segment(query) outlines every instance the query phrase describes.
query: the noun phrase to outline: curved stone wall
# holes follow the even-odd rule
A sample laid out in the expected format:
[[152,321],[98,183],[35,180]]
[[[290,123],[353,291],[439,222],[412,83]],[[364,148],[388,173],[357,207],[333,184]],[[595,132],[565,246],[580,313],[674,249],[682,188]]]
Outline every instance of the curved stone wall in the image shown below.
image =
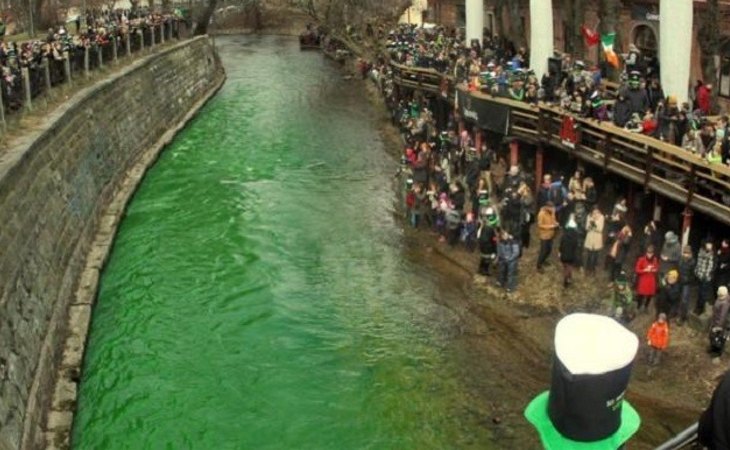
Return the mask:
[[[208,37],[199,37],[153,53],[78,94],[51,115],[27,138],[5,153],[0,153],[0,450],[64,446],[64,442],[46,442],[54,434],[46,431],[70,426],[70,415],[48,414],[55,390],[72,389],[75,400],[75,384],[55,382],[60,378],[78,382],[78,372],[63,373],[63,345],[74,333],[68,326],[73,305],[78,305],[77,292],[92,288],[94,296],[100,267],[113,236],[109,236],[97,266],[96,279],[88,279],[87,257],[92,258],[98,242],[98,230],[119,219],[125,204],[117,205],[115,217],[109,216],[108,208],[114,201],[119,202],[119,190],[127,190],[123,203],[136,185],[129,187],[130,172],[136,172],[139,179],[164,143],[223,82],[225,74]],[[54,410],[72,409],[74,405],[55,405]]]

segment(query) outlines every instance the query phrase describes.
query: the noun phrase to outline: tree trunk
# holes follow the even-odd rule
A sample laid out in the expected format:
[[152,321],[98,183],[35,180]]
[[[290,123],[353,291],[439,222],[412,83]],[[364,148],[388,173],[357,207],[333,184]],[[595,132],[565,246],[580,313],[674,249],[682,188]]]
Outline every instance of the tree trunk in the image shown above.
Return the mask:
[[209,0],[206,6],[197,19],[195,28],[193,34],[197,36],[206,34],[209,24],[217,5],[217,0]]

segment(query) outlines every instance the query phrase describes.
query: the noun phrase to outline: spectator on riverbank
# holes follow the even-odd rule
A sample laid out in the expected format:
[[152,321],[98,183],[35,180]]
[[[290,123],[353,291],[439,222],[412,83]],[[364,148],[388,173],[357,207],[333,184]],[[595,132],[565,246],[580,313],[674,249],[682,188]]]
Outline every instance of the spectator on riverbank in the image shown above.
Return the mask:
[[660,313],[656,321],[653,322],[647,333],[647,343],[649,347],[648,361],[649,365],[656,366],[660,364],[663,352],[665,351],[669,343],[669,326],[666,315],[664,313]]
[[579,258],[579,251],[581,243],[580,237],[578,231],[578,226],[572,214],[567,221],[565,228],[562,234],[559,249],[559,257],[563,267],[563,287],[568,288],[573,282],[573,271],[578,264]]
[[556,217],[554,204],[549,200],[541,207],[537,217],[538,237],[540,241],[540,248],[537,260],[537,271],[543,273],[543,265],[547,262],[552,250],[553,243],[559,224]]
[[654,246],[649,246],[644,254],[637,259],[635,266],[637,301],[639,311],[646,312],[657,291],[657,274],[659,270],[659,259],[654,255]]
[[518,240],[507,232],[503,230],[500,234],[499,241],[497,245],[497,258],[499,270],[498,283],[501,287],[505,289],[508,294],[514,293],[518,282],[517,278],[518,274],[518,262],[521,252]]

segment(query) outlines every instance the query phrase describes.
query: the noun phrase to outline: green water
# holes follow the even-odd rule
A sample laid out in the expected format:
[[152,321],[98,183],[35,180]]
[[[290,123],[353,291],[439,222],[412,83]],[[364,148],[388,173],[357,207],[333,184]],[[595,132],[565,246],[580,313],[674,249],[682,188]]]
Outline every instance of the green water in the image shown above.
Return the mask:
[[149,173],[131,203],[101,281],[99,300],[94,312],[73,437],[75,449],[422,449],[487,448],[487,430],[464,412],[468,400],[460,381],[461,368],[449,350],[453,317],[433,299],[445,294],[432,274],[407,255],[402,224],[394,210],[396,162],[387,153],[379,132],[380,118],[357,84],[343,80],[338,69],[317,53],[301,53],[294,39],[240,37],[217,40],[228,74],[227,84],[170,146]]

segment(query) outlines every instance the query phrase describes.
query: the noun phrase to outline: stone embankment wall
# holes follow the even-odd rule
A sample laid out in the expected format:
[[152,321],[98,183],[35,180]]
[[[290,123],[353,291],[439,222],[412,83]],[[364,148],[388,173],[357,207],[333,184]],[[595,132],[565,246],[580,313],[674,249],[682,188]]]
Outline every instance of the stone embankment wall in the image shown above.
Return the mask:
[[[90,313],[89,295],[95,296],[98,272],[114,235],[106,236],[106,242],[99,243],[99,229],[115,229],[127,199],[161,148],[223,82],[225,75],[213,46],[207,37],[199,37],[156,52],[77,94],[69,102],[49,116],[35,131],[4,154],[0,153],[0,450],[31,449],[66,445],[74,404],[57,404],[60,397],[74,401],[82,352],[68,356],[63,347],[73,340],[82,350],[86,332],[68,323],[79,323],[79,314],[88,321]],[[95,279],[89,279],[88,265],[96,265]],[[49,442],[54,435],[66,442]],[[117,208],[110,214],[109,207],[115,203]],[[129,183],[130,174],[137,182]]]

